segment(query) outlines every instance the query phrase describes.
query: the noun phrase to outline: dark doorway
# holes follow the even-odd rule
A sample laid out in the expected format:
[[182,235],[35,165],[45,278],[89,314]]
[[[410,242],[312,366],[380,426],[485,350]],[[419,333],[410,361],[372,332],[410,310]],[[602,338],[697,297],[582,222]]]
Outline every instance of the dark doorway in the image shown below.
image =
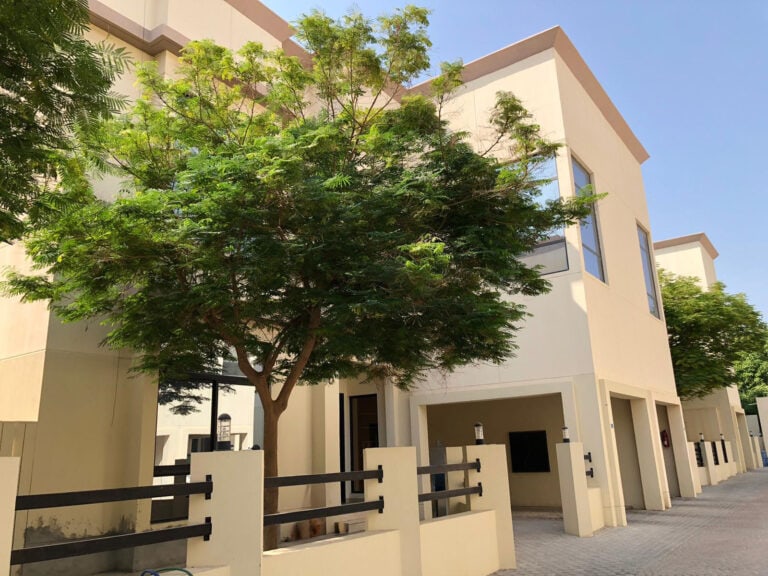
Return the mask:
[[[378,428],[378,415],[377,394],[354,396],[350,397],[350,444],[351,470],[363,470],[363,452],[365,448],[379,447]],[[363,480],[352,482],[351,493],[363,493]]]

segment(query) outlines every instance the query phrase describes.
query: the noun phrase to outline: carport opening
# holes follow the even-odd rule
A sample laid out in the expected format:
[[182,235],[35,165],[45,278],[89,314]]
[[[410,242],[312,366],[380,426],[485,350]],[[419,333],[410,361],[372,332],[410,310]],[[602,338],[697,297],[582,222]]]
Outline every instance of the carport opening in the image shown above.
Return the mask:
[[561,396],[557,394],[461,403],[431,405],[427,407],[428,433],[431,458],[434,464],[446,447],[463,446],[474,443],[474,423],[483,422],[485,442],[491,444],[503,444],[506,450],[509,476],[510,499],[513,509],[534,510],[561,510],[561,502],[556,452],[555,446],[562,438],[561,430],[564,422]]
[[611,404],[615,436],[618,454],[621,481],[626,509],[645,509],[641,475],[634,425],[630,401],[626,399],[611,397]]
[[681,497],[677,472],[674,449],[671,439],[671,428],[669,422],[667,406],[658,404],[656,405],[660,434],[659,441],[661,444],[670,495],[672,497]]

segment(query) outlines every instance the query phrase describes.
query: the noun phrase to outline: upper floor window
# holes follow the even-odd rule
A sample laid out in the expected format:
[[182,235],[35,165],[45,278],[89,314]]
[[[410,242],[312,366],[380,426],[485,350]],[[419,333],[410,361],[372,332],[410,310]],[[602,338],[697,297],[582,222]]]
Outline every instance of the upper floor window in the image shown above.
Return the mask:
[[[538,266],[542,275],[568,270],[568,260],[564,232],[563,228],[550,230],[549,237],[543,241],[532,251],[520,258],[526,265],[531,267]],[[540,182],[539,187],[540,194],[537,199],[542,206],[549,201],[559,200],[560,193],[555,157],[549,159],[537,168],[534,178]]]
[[[602,281],[605,281],[604,268],[602,258],[599,236],[596,210],[593,204],[590,214],[581,222],[581,233],[582,249],[585,267],[588,272]],[[582,193],[592,194],[591,187],[591,177],[585,168],[576,160],[572,158],[572,163],[575,188],[577,194]]]
[[649,309],[652,314],[658,318],[660,318],[655,277],[655,269],[651,255],[648,233],[643,228],[638,225],[637,229],[643,268],[645,284],[645,288],[648,300]]

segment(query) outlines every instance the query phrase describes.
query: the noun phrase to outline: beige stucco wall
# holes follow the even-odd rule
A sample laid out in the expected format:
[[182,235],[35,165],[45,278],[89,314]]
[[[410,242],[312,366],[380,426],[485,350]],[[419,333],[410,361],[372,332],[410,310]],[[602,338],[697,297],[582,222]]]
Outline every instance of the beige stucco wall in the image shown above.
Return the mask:
[[[500,366],[472,366],[443,378],[437,375],[419,388],[459,387],[499,383],[507,385],[543,378],[561,377],[593,372],[591,343],[586,336],[588,328],[583,284],[580,271],[578,227],[571,227],[565,231],[570,270],[546,276],[552,284],[552,291],[545,296],[533,298],[518,298],[533,316],[525,321],[525,329],[517,333],[517,355]],[[498,91],[509,91],[519,98],[540,126],[542,134],[554,142],[564,142],[565,136],[559,92],[555,52],[552,48],[469,82],[461,88],[446,106],[445,115],[453,128],[470,131],[472,144],[479,150],[487,148],[492,139],[488,119]],[[557,170],[561,194],[572,190],[568,152],[562,147],[557,160]],[[503,146],[496,152],[502,159],[507,152]],[[573,337],[581,333],[585,337]]]
[[657,266],[679,276],[695,277],[703,289],[707,289],[717,281],[714,260],[700,241],[693,241],[685,244],[655,249],[655,258]]
[[[637,229],[638,223],[648,232],[650,227],[640,165],[560,56],[556,58],[559,90],[567,145],[570,153],[592,174],[594,193],[607,195],[597,203],[596,211],[606,279],[605,283],[585,272],[584,286],[595,370],[599,378],[627,383],[644,388],[674,393],[674,382],[664,322],[650,313],[646,295]],[[572,178],[569,173],[569,191],[573,190]]]
[[266,48],[280,47],[281,42],[239,11],[230,3],[223,0],[101,0],[101,3],[114,10],[149,31],[165,25],[171,28],[190,39],[211,39],[221,45],[235,49],[241,46],[247,41],[257,41],[263,43]]

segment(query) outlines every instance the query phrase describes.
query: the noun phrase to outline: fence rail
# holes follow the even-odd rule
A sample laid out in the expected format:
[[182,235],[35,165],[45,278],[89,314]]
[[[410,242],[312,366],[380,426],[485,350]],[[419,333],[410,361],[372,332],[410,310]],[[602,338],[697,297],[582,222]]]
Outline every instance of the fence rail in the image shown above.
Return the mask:
[[379,496],[379,500],[320,508],[309,509],[265,515],[264,518],[264,526],[275,525],[306,520],[317,518],[322,518],[358,512],[371,511],[375,510],[382,514],[384,507],[384,501],[383,496]]
[[[110,551],[196,537],[203,537],[207,540],[212,532],[211,518],[206,518],[204,523],[180,527],[126,534],[96,537],[18,549],[11,551],[11,564],[15,565],[32,563]],[[194,494],[204,494],[208,500],[213,492],[213,484],[212,475],[207,475],[205,481],[201,482],[67,492],[17,496],[15,507],[16,511],[20,511],[146,499],[173,496],[188,496]]]
[[264,488],[277,488],[281,487],[325,483],[351,481],[369,479],[377,479],[380,484],[383,480],[383,469],[381,465],[377,469],[372,470],[330,473],[303,475],[276,477],[268,477],[264,479]]
[[25,564],[116,550],[202,536],[207,540],[212,532],[212,525],[208,517],[205,523],[175,528],[128,534],[93,538],[48,545],[18,549],[11,552],[11,565]]
[[479,472],[481,469],[481,464],[480,459],[477,459],[473,462],[449,464],[443,464],[417,467],[417,474],[422,475],[435,475],[449,472],[458,471],[475,470]]
[[190,474],[190,464],[178,464],[174,465],[162,465],[154,466],[153,472],[153,476],[156,477],[182,476],[186,476]]
[[114,502],[172,496],[199,494],[205,494],[208,499],[213,492],[213,483],[209,478],[207,481],[182,484],[175,484],[83,491],[17,496],[16,501],[16,511]]
[[442,490],[420,494],[419,493],[418,500],[420,502],[424,502],[463,496],[474,494],[476,494],[482,497],[483,494],[482,483],[478,483],[478,486],[447,490]]

